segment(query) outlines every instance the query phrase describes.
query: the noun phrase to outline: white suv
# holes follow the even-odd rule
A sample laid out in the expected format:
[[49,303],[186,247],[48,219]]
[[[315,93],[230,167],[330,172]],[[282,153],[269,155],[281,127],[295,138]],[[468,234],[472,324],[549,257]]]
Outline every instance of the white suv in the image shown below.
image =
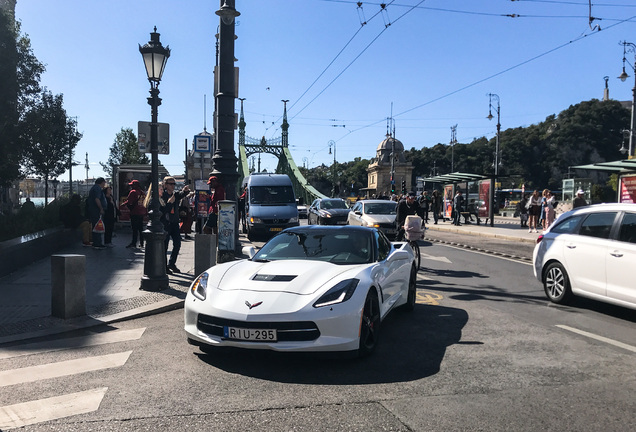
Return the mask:
[[533,264],[535,277],[542,282],[547,296],[553,303],[566,304],[573,294],[629,308],[636,309],[636,282],[634,270],[636,263],[636,204],[600,204],[575,209],[560,216],[546,232],[538,238],[533,254]]

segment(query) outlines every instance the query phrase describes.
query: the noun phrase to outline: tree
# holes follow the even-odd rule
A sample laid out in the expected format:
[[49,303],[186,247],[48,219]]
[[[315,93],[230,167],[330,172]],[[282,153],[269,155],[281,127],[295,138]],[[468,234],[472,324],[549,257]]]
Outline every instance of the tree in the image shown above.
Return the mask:
[[44,179],[45,183],[45,206],[48,200],[48,180],[62,174],[67,168],[67,163],[69,156],[81,138],[82,134],[76,131],[76,121],[67,117],[66,112],[63,107],[63,94],[54,95],[46,89],[41,92],[40,98],[26,114],[24,118],[21,136],[21,140],[25,145],[24,151],[25,157],[25,166]]
[[14,21],[4,9],[0,8],[0,62],[0,155],[0,186],[6,186],[21,176],[20,170],[24,147],[24,143],[19,138],[22,133],[20,129],[24,124],[24,116],[28,110],[37,100],[41,89],[39,83],[41,74],[45,71],[44,65],[37,60],[33,53],[29,38],[25,36],[20,36],[20,23]]
[[138,147],[138,141],[136,136],[133,132],[131,128],[124,128],[122,127],[120,132],[117,133],[115,140],[110,149],[110,153],[107,163],[100,163],[104,171],[112,178],[114,174],[114,166],[124,164],[150,164],[150,160],[144,153],[140,153]]

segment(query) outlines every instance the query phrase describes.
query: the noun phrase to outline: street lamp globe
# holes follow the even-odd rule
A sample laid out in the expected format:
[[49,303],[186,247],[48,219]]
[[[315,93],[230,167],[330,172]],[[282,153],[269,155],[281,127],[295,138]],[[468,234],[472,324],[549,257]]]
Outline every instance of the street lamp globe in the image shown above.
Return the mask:
[[139,45],[139,50],[142,55],[149,81],[156,83],[161,81],[165,66],[170,55],[170,51],[169,47],[163,47],[160,41],[160,34],[156,32],[157,29],[155,25],[154,32],[150,33],[151,39],[148,43],[143,46]]
[[240,12],[237,11],[234,6],[234,2],[232,0],[229,5],[227,0],[225,0],[223,4],[220,9],[215,12],[222,20],[223,24],[227,25],[231,25],[234,21],[235,17],[240,16]]
[[629,79],[629,75],[626,72],[624,66],[623,69],[622,74],[617,77],[619,79],[623,82],[625,82],[628,77]]

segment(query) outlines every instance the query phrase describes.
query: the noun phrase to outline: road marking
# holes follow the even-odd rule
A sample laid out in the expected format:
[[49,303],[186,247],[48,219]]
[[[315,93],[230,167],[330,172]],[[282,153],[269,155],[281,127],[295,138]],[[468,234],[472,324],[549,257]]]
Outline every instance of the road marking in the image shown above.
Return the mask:
[[417,280],[420,281],[433,280],[433,279],[418,272],[417,276]]
[[439,305],[438,301],[443,299],[442,295],[435,293],[417,290],[416,303],[421,304],[435,305]]
[[636,347],[598,335],[581,330],[564,325],[556,325],[556,327],[566,330],[600,341],[622,348],[632,352],[636,352]]
[[0,349],[0,360],[12,358],[20,356],[71,349],[134,340],[140,339],[146,328],[140,328],[129,330],[119,330],[73,338],[41,342],[28,344],[11,348]]
[[117,367],[121,366],[125,364],[132,351],[125,352],[101,356],[97,356],[41,365],[10,370],[0,371],[0,387],[33,382],[40,380],[67,376],[92,371]]
[[435,256],[427,254],[423,252],[420,253],[422,259],[426,259],[436,261],[452,264],[452,263],[447,257],[443,256]]
[[524,265],[533,266],[532,262],[528,262],[523,260],[511,258],[494,254],[492,253],[483,252],[458,246],[451,245],[445,244],[438,244],[441,246],[462,250],[467,252],[479,254],[487,256],[501,259],[517,263],[526,264]]
[[97,410],[108,388],[104,387],[81,392],[64,395],[1,407],[0,408],[0,430],[5,430],[80,414],[92,412]]

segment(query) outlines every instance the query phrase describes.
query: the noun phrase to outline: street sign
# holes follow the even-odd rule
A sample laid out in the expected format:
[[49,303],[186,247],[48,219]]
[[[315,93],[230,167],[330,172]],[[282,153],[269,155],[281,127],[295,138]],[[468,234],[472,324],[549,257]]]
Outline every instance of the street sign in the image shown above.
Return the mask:
[[211,137],[213,136],[209,135],[194,135],[194,152],[211,152]]
[[[141,153],[151,153],[151,144],[150,140],[151,136],[151,123],[139,121],[138,124],[138,148]],[[161,154],[169,154],[169,123],[157,123],[158,153]]]

